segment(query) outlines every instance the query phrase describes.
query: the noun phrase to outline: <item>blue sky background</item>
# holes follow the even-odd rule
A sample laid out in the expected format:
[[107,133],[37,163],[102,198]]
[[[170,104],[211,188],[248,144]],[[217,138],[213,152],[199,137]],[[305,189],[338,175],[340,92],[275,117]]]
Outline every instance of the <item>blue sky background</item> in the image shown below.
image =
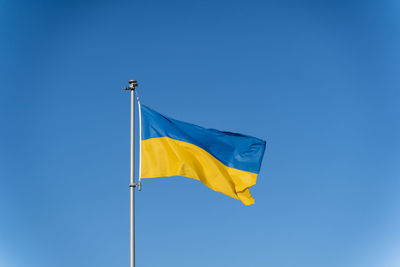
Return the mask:
[[142,102],[168,116],[207,127],[253,135],[269,142],[259,178],[252,191],[257,203],[248,207],[191,179],[179,178],[144,180],[144,190],[137,195],[137,266],[172,266],[377,267],[400,267],[400,141],[399,107],[400,95],[400,5],[398,1],[209,1],[41,1],[1,0],[0,6],[0,267],[129,266],[129,94],[123,90],[129,79],[138,79]]

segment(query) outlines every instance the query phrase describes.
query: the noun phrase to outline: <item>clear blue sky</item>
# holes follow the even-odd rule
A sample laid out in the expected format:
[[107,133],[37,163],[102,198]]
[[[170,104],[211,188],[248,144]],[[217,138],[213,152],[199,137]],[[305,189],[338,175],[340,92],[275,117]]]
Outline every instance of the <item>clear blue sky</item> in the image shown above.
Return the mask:
[[143,191],[137,194],[137,267],[167,266],[198,267],[202,266],[257,267],[400,267],[400,126],[399,122],[400,108],[400,5],[398,1],[209,1],[39,1],[1,0],[0,8],[0,267],[129,266],[129,94],[123,90],[129,79],[138,79],[142,102],[166,115],[203,126],[247,134],[266,140],[268,145],[258,183],[251,189],[257,204],[248,207],[191,179],[179,178],[145,180]]

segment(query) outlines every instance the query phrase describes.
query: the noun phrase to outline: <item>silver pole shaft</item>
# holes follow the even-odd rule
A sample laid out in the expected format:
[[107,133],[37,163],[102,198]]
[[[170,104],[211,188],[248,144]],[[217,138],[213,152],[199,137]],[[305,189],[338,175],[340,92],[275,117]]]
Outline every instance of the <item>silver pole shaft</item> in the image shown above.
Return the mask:
[[135,130],[134,123],[134,90],[131,90],[131,146],[131,155],[130,178],[130,267],[135,267],[135,190],[134,183],[135,185],[134,176],[134,162],[135,164],[134,157],[134,133],[135,135],[134,128]]

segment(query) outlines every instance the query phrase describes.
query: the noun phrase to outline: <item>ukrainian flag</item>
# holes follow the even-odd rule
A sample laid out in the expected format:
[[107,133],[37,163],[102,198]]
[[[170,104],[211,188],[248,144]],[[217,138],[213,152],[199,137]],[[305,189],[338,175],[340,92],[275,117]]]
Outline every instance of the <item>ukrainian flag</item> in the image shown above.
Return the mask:
[[241,201],[246,205],[254,204],[254,200],[248,189],[255,184],[260,168],[265,149],[266,142],[257,138],[235,133],[218,131],[213,129],[208,129],[166,117],[148,107],[141,105],[142,134],[141,139],[141,178],[148,178],[178,176],[182,176],[199,180],[210,188]]

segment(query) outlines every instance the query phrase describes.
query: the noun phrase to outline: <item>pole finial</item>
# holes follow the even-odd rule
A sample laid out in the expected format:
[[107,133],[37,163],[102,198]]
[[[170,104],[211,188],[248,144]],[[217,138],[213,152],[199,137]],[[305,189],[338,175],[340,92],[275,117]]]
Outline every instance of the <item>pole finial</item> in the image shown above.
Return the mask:
[[135,80],[129,80],[129,86],[124,89],[127,90],[135,90],[135,86],[136,87],[138,86],[138,82]]

